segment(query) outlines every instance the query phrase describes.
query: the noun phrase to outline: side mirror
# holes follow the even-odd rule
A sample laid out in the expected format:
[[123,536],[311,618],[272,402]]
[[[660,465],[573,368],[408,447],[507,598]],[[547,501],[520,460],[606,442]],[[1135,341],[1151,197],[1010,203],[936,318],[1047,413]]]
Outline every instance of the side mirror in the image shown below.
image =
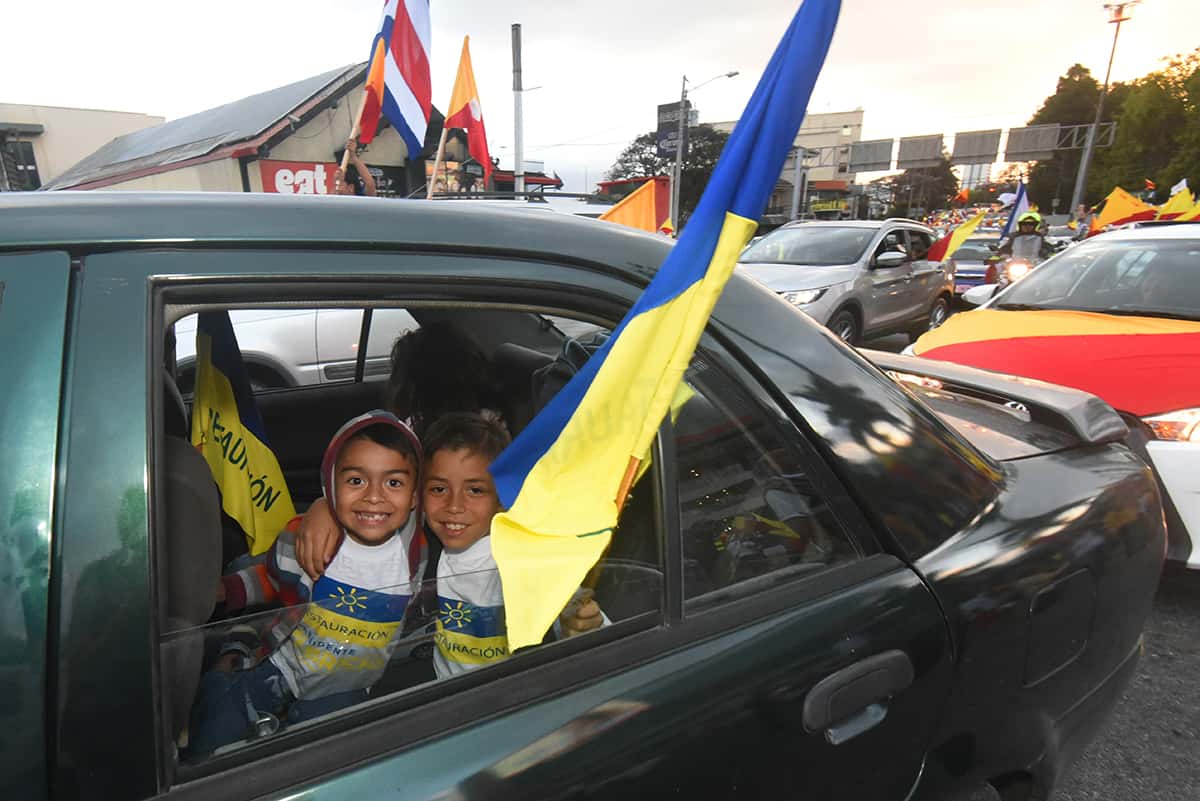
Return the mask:
[[977,306],[981,305],[992,298],[996,293],[999,288],[997,284],[985,284],[968,289],[962,296],[962,300],[966,303],[973,306]]
[[889,251],[878,255],[875,260],[875,266],[879,268],[890,268],[899,266],[908,261],[908,257],[905,253],[893,251]]

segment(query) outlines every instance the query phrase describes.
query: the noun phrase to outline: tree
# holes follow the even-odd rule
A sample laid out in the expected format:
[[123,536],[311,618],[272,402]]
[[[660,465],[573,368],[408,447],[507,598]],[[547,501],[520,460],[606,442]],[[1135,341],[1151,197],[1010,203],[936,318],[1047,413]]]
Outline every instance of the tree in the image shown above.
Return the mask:
[[909,169],[897,175],[882,179],[887,186],[892,199],[892,206],[889,215],[912,217],[916,208],[923,213],[934,208],[947,208],[958,191],[958,180],[952,169],[948,155],[943,153],[941,161],[936,167]]
[[1117,118],[1118,125],[1115,146],[1098,156],[1089,187],[1089,196],[1096,197],[1104,195],[1115,185],[1138,190],[1148,177],[1158,185],[1156,201],[1166,200],[1169,188],[1182,178],[1200,179],[1200,76],[1200,48],[1190,54],[1171,59],[1163,69],[1151,73],[1132,83]]
[[[683,160],[680,183],[680,220],[674,222],[677,228],[681,228],[696,206],[729,135],[708,125],[702,125],[688,129],[689,151]],[[645,176],[670,175],[674,158],[663,158],[657,154],[656,132],[652,131],[638,136],[619,155],[607,174],[607,180],[618,180]]]
[[[1064,126],[1090,124],[1094,121],[1101,86],[1086,67],[1075,63],[1059,79],[1054,93],[1046,98],[1039,109],[1028,121],[1028,125],[1060,124]],[[1052,158],[1038,162],[1029,170],[1028,192],[1031,202],[1046,210],[1053,210],[1053,198],[1060,198],[1060,206],[1069,203],[1083,150],[1058,150]],[[1129,89],[1127,85],[1118,83],[1110,86],[1106,99],[1102,121],[1112,121],[1119,113]]]

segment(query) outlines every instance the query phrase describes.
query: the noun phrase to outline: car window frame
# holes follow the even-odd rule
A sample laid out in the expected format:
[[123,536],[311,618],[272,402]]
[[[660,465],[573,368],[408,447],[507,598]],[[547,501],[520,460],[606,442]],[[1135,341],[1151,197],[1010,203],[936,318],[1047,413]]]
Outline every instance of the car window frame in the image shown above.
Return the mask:
[[[444,681],[342,714],[321,727],[322,737],[311,743],[315,728],[294,732],[239,750],[193,781],[172,780],[159,763],[159,791],[180,799],[210,797],[214,786],[224,787],[230,799],[250,798],[324,778],[352,764],[391,753],[475,721],[483,710],[493,716],[554,697],[584,681],[599,681],[632,665],[661,657],[774,611],[823,597],[838,589],[894,569],[894,557],[868,558],[728,604],[699,620],[685,616],[673,600],[682,598],[679,530],[668,510],[675,508],[673,461],[662,453],[665,436],[657,440],[657,512],[664,539],[666,599],[654,622],[633,618],[581,639],[557,643],[554,649],[535,651],[481,673],[453,678],[455,693],[444,692]],[[162,471],[164,396],[155,366],[162,361],[163,292],[195,295],[217,302],[239,300],[259,287],[300,297],[345,286],[345,300],[369,295],[371,288],[405,289],[405,301],[418,289],[430,299],[461,304],[466,294],[481,302],[494,299],[497,287],[522,299],[521,305],[583,317],[583,308],[594,309],[598,319],[618,320],[645,284],[610,267],[479,252],[439,254],[445,264],[459,264],[456,273],[433,269],[427,256],[403,252],[370,253],[420,267],[410,274],[396,267],[372,273],[370,260],[354,261],[357,273],[320,279],[315,274],[335,255],[342,263],[362,255],[319,248],[292,250],[190,248],[185,246],[118,254],[124,280],[120,285],[91,287],[90,296],[107,291],[113,300],[146,310],[137,318],[146,357],[147,412],[143,447],[147,468]],[[155,489],[148,496],[148,568],[153,571],[146,600],[153,643],[160,637],[158,571],[152,567],[162,525],[161,472],[155,472]],[[161,678],[155,665],[147,696],[158,717],[153,741],[162,749]],[[238,273],[228,258],[231,253],[256,265],[265,253],[275,253],[280,263]],[[542,263],[553,267],[557,281],[548,282],[519,270]],[[779,392],[754,379],[745,383],[753,394]],[[792,407],[776,398],[776,406],[792,417]],[[268,759],[287,752],[289,759]]]

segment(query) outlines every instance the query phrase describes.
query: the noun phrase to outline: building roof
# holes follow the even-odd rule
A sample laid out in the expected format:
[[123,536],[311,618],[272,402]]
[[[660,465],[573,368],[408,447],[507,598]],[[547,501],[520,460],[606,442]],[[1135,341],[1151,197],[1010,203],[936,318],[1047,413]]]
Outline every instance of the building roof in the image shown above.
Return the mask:
[[[360,76],[366,64],[340,68],[291,84],[254,95],[211,109],[118,137],[43,186],[43,189],[60,189],[80,186],[135,172],[152,171],[161,167],[202,158],[233,145],[268,135],[309,102],[326,97]],[[229,156],[244,155],[238,152],[229,152]]]

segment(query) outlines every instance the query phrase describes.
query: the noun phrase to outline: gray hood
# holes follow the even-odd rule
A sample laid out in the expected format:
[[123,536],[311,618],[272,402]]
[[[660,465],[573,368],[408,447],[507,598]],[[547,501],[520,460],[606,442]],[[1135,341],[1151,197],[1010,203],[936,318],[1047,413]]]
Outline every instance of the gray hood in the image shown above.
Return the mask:
[[785,264],[742,263],[737,266],[746,274],[750,275],[776,292],[780,292],[819,288],[852,281],[857,277],[858,265],[817,266],[809,266]]

